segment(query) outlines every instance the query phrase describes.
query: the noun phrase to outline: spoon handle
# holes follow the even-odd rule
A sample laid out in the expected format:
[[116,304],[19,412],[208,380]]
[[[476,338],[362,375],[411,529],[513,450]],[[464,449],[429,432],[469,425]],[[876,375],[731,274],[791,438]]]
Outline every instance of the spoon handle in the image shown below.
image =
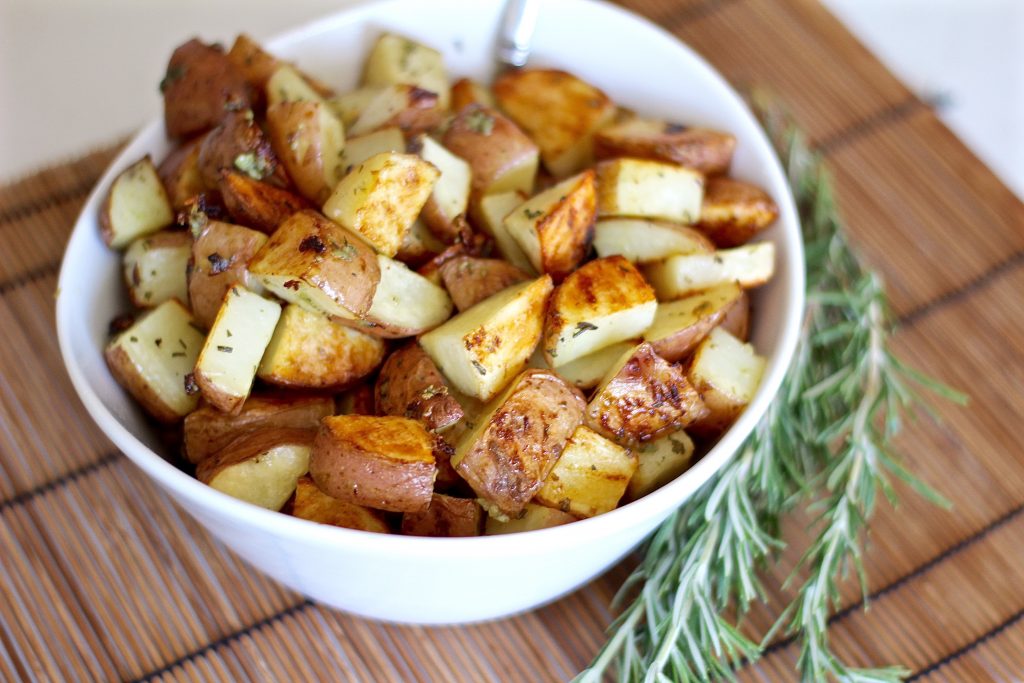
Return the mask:
[[522,67],[526,63],[530,50],[531,39],[534,33],[540,0],[507,0],[499,31],[496,54],[496,58],[500,65],[515,68]]

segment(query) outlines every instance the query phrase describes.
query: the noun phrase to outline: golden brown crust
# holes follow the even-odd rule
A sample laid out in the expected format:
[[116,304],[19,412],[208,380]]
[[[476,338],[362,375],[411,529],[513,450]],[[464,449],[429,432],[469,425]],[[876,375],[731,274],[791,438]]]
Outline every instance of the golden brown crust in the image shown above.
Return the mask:
[[282,222],[298,211],[312,207],[308,201],[293,192],[257,180],[236,171],[224,170],[221,175],[218,187],[225,205],[234,222],[271,235]]
[[333,498],[322,492],[308,475],[299,478],[291,504],[287,511],[292,516],[323,524],[379,533],[391,533],[385,516],[381,512]]
[[204,137],[199,150],[197,162],[200,175],[205,186],[212,188],[218,187],[221,171],[237,169],[275,186],[284,187],[288,186],[288,178],[269,141],[259,126],[254,121],[250,110],[227,112],[213,130]]
[[382,366],[375,388],[376,413],[383,415],[402,416],[421,421],[429,431],[439,431],[451,426],[463,418],[463,411],[459,403],[450,393],[445,379],[429,356],[417,343],[412,342],[391,354]]
[[471,104],[478,104],[486,106],[493,106],[493,102],[487,101],[486,96],[488,92],[482,85],[468,78],[460,78],[451,86],[450,93],[450,110],[455,113],[459,112],[467,106]]
[[476,258],[462,255],[451,259],[440,265],[440,275],[445,287],[448,291],[458,311],[464,311],[479,302],[514,284],[532,279],[528,274],[503,260]]
[[667,123],[655,131],[636,133],[630,132],[631,122],[626,122],[620,125],[612,126],[596,133],[594,137],[594,151],[596,159],[606,159],[622,157],[646,158],[674,163],[688,167],[710,176],[723,174],[728,171],[736,144],[735,137],[730,134],[703,128],[690,128]]
[[485,518],[482,508],[475,500],[458,498],[434,493],[428,509],[417,513],[407,513],[402,517],[401,532],[406,535],[436,537],[468,537],[481,535]]
[[576,268],[586,255],[593,235],[597,211],[596,176],[594,169],[589,169],[580,175],[577,186],[557,203],[541,220],[536,227],[541,246],[541,271],[550,274],[555,282],[559,282]]
[[193,136],[211,129],[220,122],[226,111],[237,111],[249,108],[252,102],[252,91],[244,76],[218,47],[203,44],[194,39],[178,47],[170,58],[166,74],[161,84],[164,98],[165,125],[168,136],[174,138]]
[[778,207],[772,198],[762,189],[752,184],[727,178],[710,178],[706,183],[698,228],[703,232],[720,248],[728,248],[742,245],[775,222],[779,212]]

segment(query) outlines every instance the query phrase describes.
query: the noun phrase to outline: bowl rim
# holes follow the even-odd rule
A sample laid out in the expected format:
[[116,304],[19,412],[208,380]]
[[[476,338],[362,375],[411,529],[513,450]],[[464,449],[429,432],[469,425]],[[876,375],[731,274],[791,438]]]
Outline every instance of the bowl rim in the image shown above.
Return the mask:
[[[72,297],[59,295],[69,290],[69,257],[77,242],[87,239],[86,231],[96,229],[98,207],[115,175],[136,158],[155,136],[164,134],[162,118],[157,116],[140,130],[109,165],[86,200],[69,237],[58,278],[56,317],[58,339],[63,362],[78,396],[93,420],[122,453],[166,489],[191,514],[186,503],[205,499],[199,506],[215,507],[220,514],[278,535],[366,552],[415,556],[436,554],[440,550],[453,556],[476,556],[482,551],[496,556],[543,552],[557,546],[575,546],[641,525],[646,520],[666,517],[712,477],[740,448],[777,395],[797,347],[804,308],[805,268],[799,219],[792,193],[779,160],[749,108],[724,77],[693,49],[661,27],[625,9],[600,0],[557,0],[559,4],[579,7],[580,12],[605,12],[674,44],[697,68],[708,72],[729,109],[739,109],[754,122],[755,135],[743,143],[757,147],[756,156],[766,158],[772,182],[785,190],[774,198],[781,207],[777,243],[783,243],[789,269],[788,285],[783,293],[787,302],[775,352],[753,400],[730,428],[705,455],[681,475],[650,494],[604,514],[562,526],[511,534],[457,538],[412,536],[375,533],[315,523],[256,506],[213,489],[178,468],[140,441],[105,405],[89,382],[75,355],[71,329]],[[287,31],[264,42],[271,51],[282,51],[332,27],[367,21],[368,15],[381,16],[391,8],[414,4],[416,0],[381,0],[361,2]]]

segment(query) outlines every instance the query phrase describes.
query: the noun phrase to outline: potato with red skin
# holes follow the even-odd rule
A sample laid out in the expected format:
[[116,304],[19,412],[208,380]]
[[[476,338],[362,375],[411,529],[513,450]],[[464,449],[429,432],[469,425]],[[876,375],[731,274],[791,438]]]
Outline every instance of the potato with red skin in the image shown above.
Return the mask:
[[216,221],[209,221],[194,241],[192,249],[192,265],[188,277],[188,284],[190,304],[199,326],[207,329],[212,324],[223,301],[224,295],[232,286],[240,284],[250,288],[251,280],[247,270],[247,264],[268,239],[264,234],[242,226]]
[[657,354],[669,362],[677,362],[687,357],[714,328],[728,321],[730,326],[741,332],[745,329],[746,314],[749,309],[748,300],[743,290],[735,283],[726,284],[674,301],[659,304],[654,320],[643,336]]
[[764,190],[752,184],[724,177],[709,179],[706,183],[700,218],[697,228],[703,232],[720,248],[728,248],[742,245],[775,222],[779,213],[778,206]]
[[254,179],[247,175],[236,171],[222,170],[218,186],[221,196],[226,207],[234,222],[271,235],[281,223],[295,213],[301,210],[312,208],[308,201],[291,191]]
[[531,279],[530,275],[503,260],[497,259],[474,258],[469,256],[458,256],[447,261],[440,266],[439,271],[445,287],[448,291],[458,311],[462,312],[479,302],[515,284]]
[[323,524],[377,533],[390,533],[390,529],[383,513],[366,507],[353,504],[333,498],[322,492],[308,475],[299,478],[291,504],[283,510],[295,517]]
[[305,198],[321,206],[345,174],[345,169],[341,159],[345,141],[344,127],[325,102],[301,101],[288,101],[273,104],[268,107],[266,114],[267,133],[273,150],[297,189]]
[[459,403],[450,393],[445,379],[429,356],[417,343],[412,342],[390,354],[382,367],[375,386],[375,404],[377,414],[408,417],[419,420],[432,432],[444,431],[463,418],[463,410]]
[[623,157],[651,159],[682,165],[710,176],[723,174],[728,171],[736,144],[736,138],[731,134],[704,128],[688,127],[652,119],[633,117],[600,130],[594,137],[594,152],[597,159],[609,159]]
[[158,166],[157,172],[164,186],[172,206],[177,212],[185,207],[188,199],[203,192],[208,189],[204,183],[198,167],[199,151],[204,138],[200,136],[187,141],[172,151]]
[[218,47],[204,44],[193,38],[177,48],[170,58],[165,76],[161,83],[164,100],[164,112],[165,126],[168,136],[174,138],[185,138],[205,132],[218,124],[226,111],[237,111],[248,109],[252,102],[252,91],[244,76]]
[[471,205],[479,201],[484,195],[519,190],[528,193],[532,191],[539,160],[539,152],[535,143],[514,123],[495,109],[476,104],[472,104],[462,109],[451,122],[442,139],[443,146],[469,163],[472,172],[471,195]]
[[481,535],[485,518],[484,511],[476,501],[471,499],[456,498],[440,494],[434,494],[429,507],[425,511],[416,513],[407,513],[402,517],[401,531],[403,535],[436,537],[469,537]]
[[367,103],[356,120],[349,129],[349,133],[354,136],[362,135],[385,128],[398,127],[407,138],[415,136],[438,127],[444,118],[444,111],[439,105],[438,94],[410,84],[396,84],[382,87]]
[[280,187],[287,187],[289,180],[284,168],[279,162],[269,140],[253,119],[251,110],[226,113],[217,126],[202,141],[197,160],[198,170],[205,186],[215,188],[219,185],[221,171],[239,170],[255,179]]
[[298,479],[306,473],[313,434],[307,429],[272,428],[245,433],[229,443],[222,451],[201,461],[196,471],[197,479],[224,493],[267,509],[280,510],[295,491]]

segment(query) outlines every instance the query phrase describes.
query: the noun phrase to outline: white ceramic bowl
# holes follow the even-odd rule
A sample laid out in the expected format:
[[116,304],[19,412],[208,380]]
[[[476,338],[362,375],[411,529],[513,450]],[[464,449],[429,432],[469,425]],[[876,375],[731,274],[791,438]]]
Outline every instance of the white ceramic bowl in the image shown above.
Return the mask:
[[[647,497],[599,517],[543,531],[493,537],[442,539],[381,535],[316,524],[253,506],[208,488],[160,457],[158,441],[134,404],[113,380],[101,357],[110,319],[127,309],[117,255],[101,242],[97,221],[100,204],[116,174],[147,152],[159,161],[169,150],[161,120],[147,125],[109,168],[86,204],[68,244],[59,281],[57,323],[63,358],[80,399],[103,431],[142,470],[206,528],[257,569],[324,604],[372,618],[426,624],[455,623],[494,618],[529,609],[575,589],[624,556],[733,455],[773,399],[795,347],[803,304],[803,255],[796,212],[781,169],[767,141],[740,98],[702,59],[663,30],[617,7],[587,0],[544,0],[530,65],[561,67],[604,89],[613,99],[642,113],[692,124],[704,124],[734,133],[739,141],[732,169],[735,176],[762,185],[779,202],[779,223],[764,236],[778,245],[778,269],[774,280],[755,294],[752,340],[769,361],[764,380],[752,404],[712,450],[684,475]],[[339,88],[354,87],[362,60],[373,39],[384,29],[402,33],[443,50],[451,74],[490,79],[493,41],[501,9],[501,0],[388,0],[354,7],[268,42],[268,48]]]

